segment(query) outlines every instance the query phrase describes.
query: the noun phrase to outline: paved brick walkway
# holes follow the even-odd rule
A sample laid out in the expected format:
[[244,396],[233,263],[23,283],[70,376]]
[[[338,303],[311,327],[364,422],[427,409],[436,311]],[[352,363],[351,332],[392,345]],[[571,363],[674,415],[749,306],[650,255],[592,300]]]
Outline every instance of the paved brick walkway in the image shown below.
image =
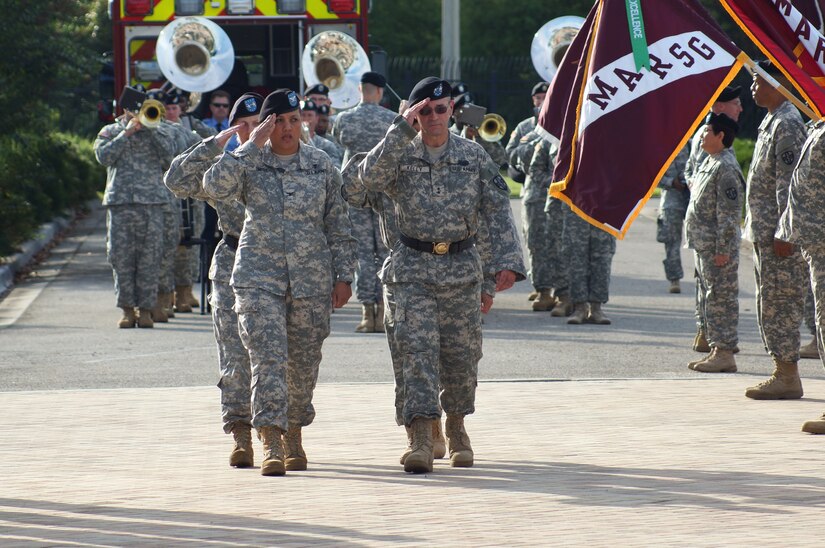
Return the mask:
[[6,419],[0,433],[0,545],[174,546],[295,545],[364,546],[390,545],[461,546],[823,546],[825,537],[825,437],[800,433],[801,423],[825,411],[825,380],[805,380],[806,399],[787,402],[753,402],[742,397],[743,389],[755,379],[742,374],[681,380],[631,380],[559,382],[490,382],[479,385],[478,412],[467,421],[476,452],[476,467],[452,470],[445,461],[438,462],[432,475],[406,476],[397,462],[405,435],[392,421],[392,385],[382,384],[324,384],[316,390],[317,421],[304,432],[311,470],[278,478],[263,478],[257,470],[233,470],[226,464],[231,441],[220,432],[217,388],[193,388],[0,393]]

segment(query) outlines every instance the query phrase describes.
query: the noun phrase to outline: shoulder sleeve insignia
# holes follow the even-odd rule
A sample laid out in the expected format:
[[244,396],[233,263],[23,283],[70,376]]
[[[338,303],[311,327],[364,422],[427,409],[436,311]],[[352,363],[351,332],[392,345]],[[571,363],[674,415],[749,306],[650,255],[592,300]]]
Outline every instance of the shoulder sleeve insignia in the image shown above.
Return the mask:
[[730,187],[725,190],[725,195],[731,200],[736,200],[738,196],[738,192],[736,188],[734,187]]
[[795,154],[793,150],[787,150],[782,153],[781,156],[782,161],[787,165],[791,165],[794,163],[795,159]]
[[503,178],[500,174],[495,176],[492,180],[493,184],[502,191],[509,192],[509,188]]

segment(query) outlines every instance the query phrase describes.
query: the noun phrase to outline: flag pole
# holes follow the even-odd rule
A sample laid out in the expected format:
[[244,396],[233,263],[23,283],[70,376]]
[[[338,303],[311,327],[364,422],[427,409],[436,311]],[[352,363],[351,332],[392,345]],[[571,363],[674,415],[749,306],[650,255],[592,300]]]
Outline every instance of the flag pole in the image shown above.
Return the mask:
[[820,119],[806,104],[801,101],[769,74],[755,63],[751,58],[745,56],[744,63],[752,73],[756,73],[765,80],[796,106],[801,111],[814,121]]

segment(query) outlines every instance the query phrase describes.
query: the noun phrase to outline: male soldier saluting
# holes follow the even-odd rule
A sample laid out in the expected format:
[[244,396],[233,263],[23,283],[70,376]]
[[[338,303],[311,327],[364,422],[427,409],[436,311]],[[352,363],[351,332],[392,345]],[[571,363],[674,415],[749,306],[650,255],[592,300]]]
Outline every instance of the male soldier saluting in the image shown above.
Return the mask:
[[[474,456],[464,426],[464,416],[473,412],[478,362],[481,356],[481,311],[491,308],[494,292],[509,289],[517,279],[525,279],[521,248],[509,204],[509,190],[495,166],[481,146],[450,133],[448,124],[452,109],[449,82],[431,76],[420,81],[409,96],[410,107],[392,123],[387,133],[360,164],[359,175],[365,187],[372,192],[385,192],[395,204],[400,241],[395,245],[381,272],[387,306],[387,324],[395,330],[395,339],[403,356],[404,386],[403,423],[412,428],[412,451],[404,461],[405,472],[421,473],[433,471],[432,421],[440,417],[438,386],[442,386],[441,403],[447,415],[446,430],[452,466],[472,466]],[[417,117],[421,128],[420,136],[410,125]]]
[[[754,74],[751,90],[755,103],[768,109],[768,114],[760,125],[747,183],[745,237],[753,242],[754,268],[756,283],[757,318],[763,342],[775,365],[774,373],[768,380],[747,389],[746,396],[755,399],[799,399],[803,393],[797,365],[800,346],[799,327],[802,321],[808,282],[807,268],[800,252],[791,245],[774,239],[780,217],[786,207],[792,171],[806,137],[804,123],[798,111],[785,97],[758,74]],[[761,61],[759,65],[786,86],[787,81],[779,70],[768,61]]]

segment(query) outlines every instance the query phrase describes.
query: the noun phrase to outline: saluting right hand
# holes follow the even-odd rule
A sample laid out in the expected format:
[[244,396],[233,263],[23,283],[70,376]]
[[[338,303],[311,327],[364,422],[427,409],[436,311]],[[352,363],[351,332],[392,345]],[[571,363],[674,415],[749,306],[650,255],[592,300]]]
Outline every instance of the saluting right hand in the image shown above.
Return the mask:
[[402,115],[408,123],[412,126],[419,111],[429,104],[431,98],[427,98],[410,107],[405,110]]
[[270,114],[266,119],[251,132],[250,139],[258,148],[262,149],[265,145],[271,134],[274,128],[276,119],[276,115]]
[[228,128],[218,133],[215,137],[215,142],[220,148],[224,148],[227,143],[231,138],[234,135],[239,132],[240,126],[236,125]]

